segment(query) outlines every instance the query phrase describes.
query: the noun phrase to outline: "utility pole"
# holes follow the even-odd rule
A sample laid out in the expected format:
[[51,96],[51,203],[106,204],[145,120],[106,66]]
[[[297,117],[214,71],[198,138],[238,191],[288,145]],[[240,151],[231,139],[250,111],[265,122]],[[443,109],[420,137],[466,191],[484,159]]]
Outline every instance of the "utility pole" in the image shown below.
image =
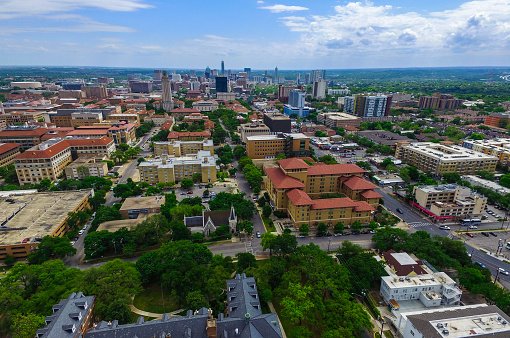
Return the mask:
[[381,325],[381,327],[380,338],[384,337],[383,336],[383,331],[384,325],[385,323],[384,318],[381,317],[380,319]]
[[498,280],[499,272],[499,268],[497,271],[497,274],[494,280],[494,284],[496,284],[497,278]]

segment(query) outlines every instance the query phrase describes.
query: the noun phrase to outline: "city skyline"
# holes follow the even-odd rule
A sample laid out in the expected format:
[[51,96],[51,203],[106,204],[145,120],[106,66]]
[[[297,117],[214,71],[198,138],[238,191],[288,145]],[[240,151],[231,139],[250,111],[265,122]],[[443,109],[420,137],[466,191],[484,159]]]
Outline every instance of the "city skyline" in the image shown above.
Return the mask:
[[85,3],[75,0],[40,0],[24,1],[6,0],[0,11],[0,37],[1,65],[105,66],[110,67],[188,68],[201,69],[207,65],[219,70],[221,61],[225,61],[225,69],[270,69],[276,66],[280,69],[334,69],[475,66],[506,66],[510,44],[510,27],[505,23],[510,11],[510,3],[504,0],[454,1],[443,2],[436,0],[423,4],[417,1],[389,0],[374,2],[348,2],[295,0],[291,2],[247,1],[233,3],[223,0],[212,3],[200,0],[182,3],[163,3],[150,0],[116,0],[105,3],[95,0]]

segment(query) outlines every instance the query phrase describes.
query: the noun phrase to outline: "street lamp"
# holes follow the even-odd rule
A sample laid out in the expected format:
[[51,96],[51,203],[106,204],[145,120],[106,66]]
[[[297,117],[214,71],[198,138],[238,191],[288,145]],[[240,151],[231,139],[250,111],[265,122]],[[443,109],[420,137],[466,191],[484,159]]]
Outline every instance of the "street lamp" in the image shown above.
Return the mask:
[[382,317],[379,318],[379,319],[381,323],[381,327],[380,338],[384,337],[383,336],[383,330],[385,322],[384,318]]

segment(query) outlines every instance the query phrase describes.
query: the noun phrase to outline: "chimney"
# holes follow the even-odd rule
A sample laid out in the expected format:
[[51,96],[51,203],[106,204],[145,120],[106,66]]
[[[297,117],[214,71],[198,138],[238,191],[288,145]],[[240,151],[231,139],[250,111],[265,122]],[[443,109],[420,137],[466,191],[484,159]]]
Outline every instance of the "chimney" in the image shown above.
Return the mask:
[[249,313],[246,313],[245,316],[245,320],[246,324],[249,324],[250,320],[250,316],[251,317]]
[[207,322],[207,327],[206,331],[207,335],[207,338],[217,338],[217,328],[216,319],[212,318],[214,319],[208,319]]

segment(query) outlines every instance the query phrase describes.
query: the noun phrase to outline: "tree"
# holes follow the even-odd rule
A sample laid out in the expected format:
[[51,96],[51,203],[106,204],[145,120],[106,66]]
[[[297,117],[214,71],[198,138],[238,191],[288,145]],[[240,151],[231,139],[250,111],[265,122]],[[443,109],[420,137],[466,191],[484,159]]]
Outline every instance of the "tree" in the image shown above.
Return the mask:
[[275,158],[275,161],[286,159],[286,157],[285,153],[281,152],[280,154],[279,152]]
[[32,338],[36,335],[36,331],[41,328],[44,327],[45,323],[44,317],[29,312],[26,315],[22,314],[18,314],[14,317],[13,324],[13,330],[14,334],[13,337],[18,338]]
[[198,232],[193,234],[192,233],[191,240],[196,243],[200,243],[204,241],[205,240],[205,236],[202,233]]
[[246,252],[242,253],[237,253],[236,256],[238,260],[238,265],[237,272],[240,273],[251,267],[256,267],[257,265],[256,259],[254,255],[250,253]]
[[266,232],[261,235],[261,240],[260,244],[262,247],[264,252],[265,251],[268,249],[270,249],[270,256],[272,255],[272,251],[273,243],[276,237],[276,235],[275,235],[270,232]]
[[338,253],[341,257],[341,259],[347,261],[354,257],[363,253],[367,250],[357,244],[353,243],[349,241],[343,241],[338,250],[337,251]]
[[50,188],[51,184],[51,180],[46,178],[41,180],[38,186],[40,187],[38,189],[41,191],[46,191]]
[[12,267],[16,262],[16,258],[14,256],[7,254],[6,254],[4,258],[4,264],[8,267]]
[[386,145],[384,145],[380,147],[380,152],[383,154],[391,154],[394,152],[391,149],[391,147]]
[[506,175],[501,176],[499,180],[499,184],[505,187],[510,188],[510,174],[506,174]]
[[489,181],[494,181],[495,179],[495,174],[488,171],[476,171],[475,174],[480,177],[484,179],[491,180]]
[[124,301],[120,300],[114,300],[108,307],[106,311],[105,317],[105,321],[109,321],[118,320],[119,324],[127,324],[132,322],[132,313],[129,307]]
[[232,168],[228,169],[228,171],[230,176],[235,176],[236,172],[237,174],[238,169],[236,168]]
[[241,170],[244,169],[245,166],[249,164],[253,164],[253,163],[252,159],[246,156],[244,156],[238,161],[238,165]]
[[338,163],[333,156],[329,155],[325,155],[323,156],[318,158],[320,163],[321,162],[328,164],[336,164]]
[[312,286],[303,286],[298,283],[289,283],[289,288],[288,292],[289,296],[284,297],[281,302],[282,310],[282,315],[290,321],[295,324],[299,324],[301,326],[303,317],[308,316],[309,312],[314,306],[314,304],[309,296],[312,292]]
[[117,148],[120,150],[125,152],[126,151],[130,148],[128,144],[124,143],[120,143]]
[[276,236],[271,243],[272,245],[272,249],[273,253],[280,256],[284,256],[291,255],[295,253],[297,249],[297,240],[293,235],[289,234],[284,233],[284,234]]
[[397,228],[387,227],[380,229],[373,235],[372,240],[374,242],[377,249],[385,251],[394,248],[395,244],[405,242],[408,238],[407,232],[401,229]]
[[359,230],[363,228],[363,226],[360,221],[356,221],[352,223],[351,228],[356,229],[354,230]]
[[300,235],[307,236],[308,236],[310,229],[309,231],[309,226],[307,224],[303,224],[299,227]]
[[122,198],[124,199],[126,198],[134,195],[131,186],[127,184],[117,184],[113,189],[113,191],[114,197],[118,198]]
[[453,173],[445,173],[442,175],[442,179],[448,183],[458,183],[461,181],[461,177],[459,173],[455,172]]
[[193,180],[186,178],[181,181],[181,187],[185,189],[189,189],[189,188],[193,187],[194,183],[193,184]]
[[234,157],[239,160],[240,159],[244,156],[246,156],[246,149],[245,147],[241,145],[238,145],[234,147],[233,152]]
[[252,218],[256,208],[253,202],[244,198],[245,194],[243,193],[233,194],[222,192],[218,193],[214,199],[209,201],[209,207],[211,211],[218,210],[230,210],[233,205],[235,210],[237,217],[243,219],[248,219]]
[[83,165],[81,165],[76,168],[76,169],[78,176],[78,178],[82,178],[87,177],[89,176],[90,172],[88,167]]
[[28,259],[31,264],[41,264],[46,261],[52,259],[60,259],[71,256],[75,255],[77,251],[71,244],[67,238],[63,237],[59,237],[45,236],[41,241],[37,247],[37,250],[29,255]]
[[326,235],[327,231],[328,233],[328,228],[326,224],[322,222],[318,224],[317,231],[317,235],[322,236]]
[[189,292],[186,296],[186,300],[187,308],[189,308],[193,310],[197,310],[208,306],[208,303],[205,297],[201,292],[197,290],[198,291],[193,291]]
[[334,232],[337,233],[343,233],[343,232],[345,228],[344,224],[342,222],[338,222],[334,227]]
[[[194,182],[201,182],[202,178],[202,174],[200,173],[194,173],[192,176],[193,183]],[[181,185],[182,187],[182,183],[181,181]]]
[[270,206],[266,205],[262,208],[262,214],[264,217],[269,218],[272,212],[272,208]]
[[253,222],[245,220],[239,224],[239,228],[240,230],[245,232],[246,234],[250,235],[252,234],[254,229],[253,224]]
[[379,226],[379,224],[378,223],[374,221],[370,221],[368,227],[374,230],[378,228]]

